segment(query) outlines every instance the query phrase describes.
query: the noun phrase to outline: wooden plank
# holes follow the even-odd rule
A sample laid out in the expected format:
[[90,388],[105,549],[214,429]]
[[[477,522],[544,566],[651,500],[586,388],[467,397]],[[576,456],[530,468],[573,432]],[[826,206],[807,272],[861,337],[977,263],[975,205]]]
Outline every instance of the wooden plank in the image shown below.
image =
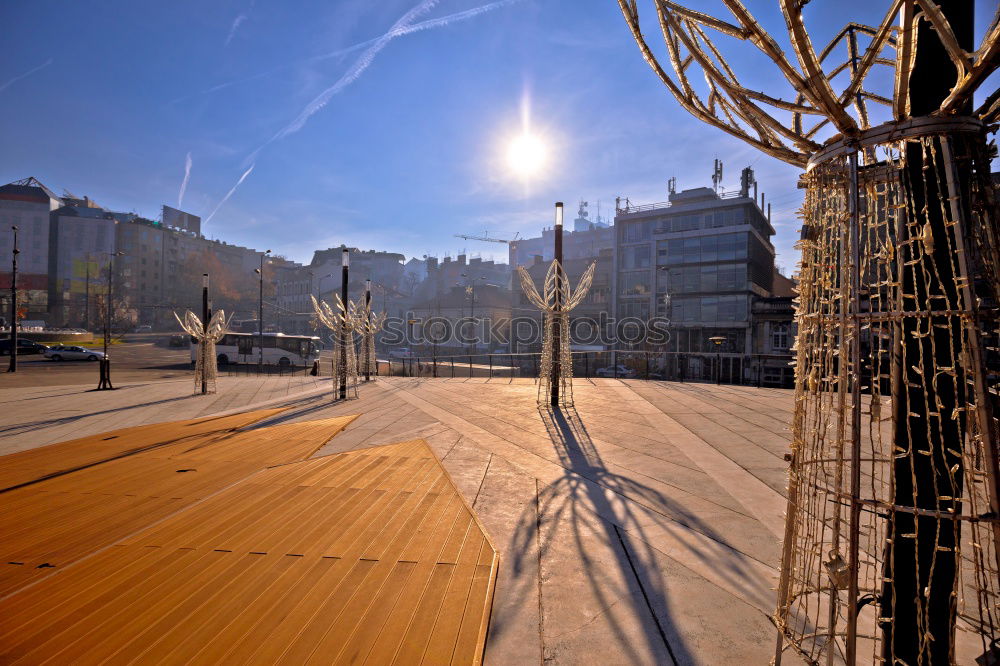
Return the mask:
[[149,447],[206,435],[231,431],[277,415],[289,408],[259,410],[222,417],[211,416],[181,421],[150,424],[112,431],[18,452],[0,457],[0,491],[74,469],[96,464]]
[[[275,467],[254,475],[151,528],[0,601],[0,662],[149,663],[176,664],[252,663],[477,663],[481,658],[495,580],[496,550],[425,442],[418,440]],[[111,478],[134,487],[145,475],[117,469]],[[154,469],[165,460],[149,459],[142,470]],[[232,464],[203,457],[197,464]],[[323,437],[324,428],[312,428],[314,436]]]

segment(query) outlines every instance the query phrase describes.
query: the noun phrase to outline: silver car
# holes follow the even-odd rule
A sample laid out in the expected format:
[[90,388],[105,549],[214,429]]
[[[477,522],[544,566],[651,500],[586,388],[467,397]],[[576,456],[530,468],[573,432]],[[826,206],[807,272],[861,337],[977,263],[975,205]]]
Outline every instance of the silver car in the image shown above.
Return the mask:
[[104,353],[97,350],[93,350],[77,346],[70,346],[58,345],[49,348],[43,355],[47,358],[54,361],[73,360],[80,360],[97,361],[104,358]]

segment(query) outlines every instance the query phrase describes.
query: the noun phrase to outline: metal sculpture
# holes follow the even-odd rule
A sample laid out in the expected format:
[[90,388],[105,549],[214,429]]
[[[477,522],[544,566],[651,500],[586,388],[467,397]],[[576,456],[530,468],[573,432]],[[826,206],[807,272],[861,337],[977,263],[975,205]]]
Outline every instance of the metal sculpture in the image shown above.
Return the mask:
[[183,319],[173,312],[175,317],[183,330],[198,342],[199,347],[195,365],[194,382],[196,394],[203,393],[212,393],[216,392],[217,368],[217,360],[215,350],[215,344],[226,334],[228,327],[228,322],[223,310],[216,311],[210,318],[206,327],[198,316],[189,310],[184,313]]
[[[641,32],[636,0],[618,0],[624,17],[646,61],[682,106],[701,119],[786,162],[806,168],[797,313],[796,392],[786,528],[775,623],[780,628],[775,662],[789,644],[811,663],[863,660],[889,665],[992,663],[1000,657],[1000,484],[995,394],[986,365],[987,346],[997,340],[996,315],[1000,297],[1000,222],[989,170],[987,136],[1000,116],[1000,93],[993,91],[973,110],[973,94],[1000,63],[1000,15],[994,18],[978,48],[973,43],[973,1],[890,0],[877,26],[850,22],[817,54],[803,20],[806,2],[778,1],[795,63],[738,0],[721,0],[734,17],[730,22],[663,0],[653,0],[673,76],[662,67]],[[717,42],[718,35],[750,42],[778,68],[792,99],[744,86]],[[705,75],[700,91],[693,70]],[[891,74],[870,76],[879,67]]]
[[[530,275],[524,267],[517,267],[522,288],[529,301],[544,313],[543,341],[538,388],[538,405],[549,406],[553,382],[559,382],[559,405],[573,406],[572,379],[572,358],[570,349],[569,314],[583,299],[589,290],[597,262],[592,263],[583,274],[575,290],[571,290],[568,278],[560,262],[553,260],[547,272],[541,294],[537,289]],[[556,362],[559,366],[554,370]]]
[[361,351],[359,357],[359,375],[364,375],[366,379],[377,372],[377,365],[375,345],[375,335],[382,329],[387,317],[386,312],[372,313],[370,302],[361,306],[358,315],[359,319],[357,325],[361,333]]
[[[332,372],[334,396],[342,399],[358,397],[358,362],[355,343],[355,336],[359,322],[357,305],[349,299],[345,305],[339,294],[336,297],[336,311],[326,301],[318,301],[315,296],[311,296],[314,311],[319,322],[333,332],[334,347],[331,370]],[[342,384],[346,387],[345,394],[340,395],[340,388]]]

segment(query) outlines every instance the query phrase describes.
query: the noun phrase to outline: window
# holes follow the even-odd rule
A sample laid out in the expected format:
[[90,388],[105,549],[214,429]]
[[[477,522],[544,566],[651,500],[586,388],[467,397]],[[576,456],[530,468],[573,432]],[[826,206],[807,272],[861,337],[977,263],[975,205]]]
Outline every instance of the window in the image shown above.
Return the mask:
[[651,249],[649,245],[644,245],[640,246],[621,248],[619,255],[619,270],[625,270],[647,268],[650,266],[650,259]]
[[669,264],[726,261],[739,261],[747,258],[747,233],[732,233],[726,234],[666,240],[666,253],[660,251],[664,248],[658,244],[657,259],[659,264]]
[[777,323],[772,326],[771,345],[773,350],[787,350],[789,347],[790,332],[788,323]]
[[623,238],[623,242],[627,243],[642,242],[651,238],[651,222],[632,222],[624,224]]
[[671,223],[671,230],[677,232],[695,230],[700,228],[700,215],[680,215],[672,218]]
[[631,273],[622,273],[619,282],[619,295],[624,296],[647,296],[650,292],[650,279],[648,271],[642,271]]

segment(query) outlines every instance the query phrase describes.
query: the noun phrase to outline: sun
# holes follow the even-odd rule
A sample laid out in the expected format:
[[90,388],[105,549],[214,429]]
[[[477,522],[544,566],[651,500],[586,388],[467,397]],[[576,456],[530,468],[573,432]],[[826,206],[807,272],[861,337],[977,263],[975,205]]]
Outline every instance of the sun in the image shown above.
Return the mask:
[[538,174],[544,167],[547,159],[547,151],[545,143],[537,136],[529,133],[524,133],[513,138],[510,142],[507,149],[507,163],[513,173],[522,177],[527,177]]

